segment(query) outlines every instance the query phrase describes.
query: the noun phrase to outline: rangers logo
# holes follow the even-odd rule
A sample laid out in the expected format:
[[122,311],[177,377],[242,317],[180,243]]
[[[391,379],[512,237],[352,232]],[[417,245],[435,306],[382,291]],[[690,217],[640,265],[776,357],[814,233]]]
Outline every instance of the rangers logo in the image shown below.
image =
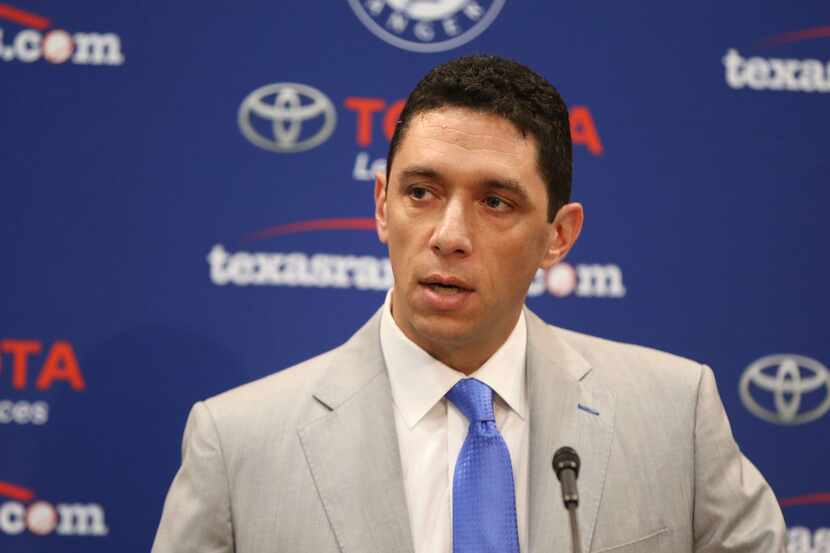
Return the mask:
[[483,32],[495,19],[504,5],[504,0],[349,0],[350,5],[358,17],[371,32],[388,43],[402,49],[423,53],[446,51],[465,44]]

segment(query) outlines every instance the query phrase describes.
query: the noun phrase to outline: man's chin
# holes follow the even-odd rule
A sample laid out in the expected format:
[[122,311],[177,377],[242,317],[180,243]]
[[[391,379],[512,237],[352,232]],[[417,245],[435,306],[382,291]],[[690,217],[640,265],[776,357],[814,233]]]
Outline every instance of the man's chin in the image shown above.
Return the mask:
[[428,350],[422,342],[430,344],[434,348],[436,347],[442,349],[462,347],[475,341],[476,336],[480,336],[481,332],[476,332],[477,327],[469,316],[463,316],[457,313],[450,313],[433,312],[426,314],[416,314],[413,318],[410,325],[412,332],[419,338],[412,340]]

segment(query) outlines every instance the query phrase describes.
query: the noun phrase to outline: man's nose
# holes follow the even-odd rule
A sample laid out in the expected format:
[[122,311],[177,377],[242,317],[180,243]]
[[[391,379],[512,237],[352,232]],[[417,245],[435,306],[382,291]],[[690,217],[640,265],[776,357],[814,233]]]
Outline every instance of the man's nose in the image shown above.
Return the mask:
[[470,254],[472,250],[472,236],[469,218],[470,214],[461,201],[451,199],[443,211],[430,240],[430,247],[437,255],[456,255],[465,256]]

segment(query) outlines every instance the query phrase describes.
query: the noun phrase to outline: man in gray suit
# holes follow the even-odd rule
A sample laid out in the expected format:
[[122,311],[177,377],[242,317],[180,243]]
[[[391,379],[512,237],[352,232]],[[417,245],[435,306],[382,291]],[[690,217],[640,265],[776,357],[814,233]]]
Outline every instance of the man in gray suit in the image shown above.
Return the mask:
[[[555,88],[521,64],[494,57],[473,55],[434,68],[411,93],[391,142],[386,175],[378,175],[375,186],[378,237],[387,244],[396,282],[381,309],[345,344],[306,362],[194,405],[184,433],[182,464],[168,493],[153,552],[441,553],[466,551],[563,552],[571,549],[569,527],[550,457],[560,446],[571,445],[581,454],[579,521],[584,552],[783,552],[785,522],[771,489],[735,443],[709,367],[662,352],[616,343],[549,326],[524,307],[524,298],[536,271],[561,261],[577,239],[584,219],[582,207],[570,199],[571,149],[567,110]],[[490,486],[469,487],[469,474],[481,470],[467,456],[478,424],[490,424],[504,470],[493,481],[507,482],[508,501],[493,501]],[[480,421],[452,393],[471,382],[487,396]],[[505,523],[508,547],[491,547],[477,537],[492,531],[491,510]]]

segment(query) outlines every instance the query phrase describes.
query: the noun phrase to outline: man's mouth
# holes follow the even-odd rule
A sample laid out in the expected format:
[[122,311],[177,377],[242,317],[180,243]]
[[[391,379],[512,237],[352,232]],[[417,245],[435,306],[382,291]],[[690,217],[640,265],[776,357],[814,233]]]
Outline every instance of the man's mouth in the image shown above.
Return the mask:
[[426,284],[431,290],[440,295],[448,295],[458,293],[464,290],[456,286],[451,285],[435,284]]
[[472,287],[462,281],[453,277],[432,276],[420,281],[420,284],[426,286],[435,293],[439,295],[451,295],[460,293],[473,291]]

